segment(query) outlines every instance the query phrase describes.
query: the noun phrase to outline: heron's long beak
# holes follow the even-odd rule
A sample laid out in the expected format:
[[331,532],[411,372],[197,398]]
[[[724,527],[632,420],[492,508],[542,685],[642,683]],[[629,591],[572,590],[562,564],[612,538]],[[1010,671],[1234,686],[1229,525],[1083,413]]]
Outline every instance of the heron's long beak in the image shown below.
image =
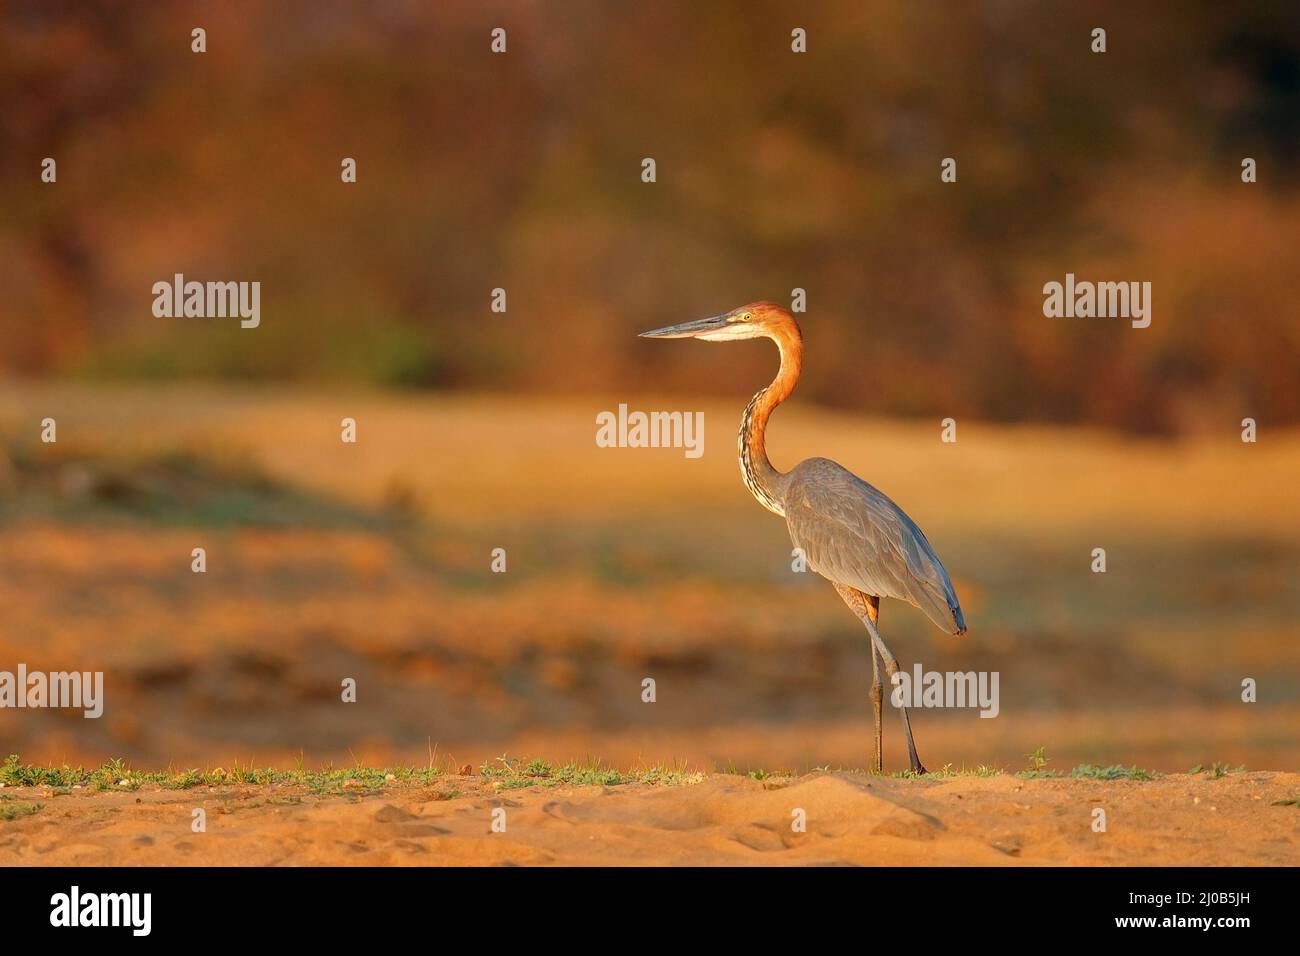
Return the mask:
[[726,314],[692,321],[639,333],[639,337],[662,338],[678,338],[695,337],[705,333],[723,328],[728,325],[728,318]]

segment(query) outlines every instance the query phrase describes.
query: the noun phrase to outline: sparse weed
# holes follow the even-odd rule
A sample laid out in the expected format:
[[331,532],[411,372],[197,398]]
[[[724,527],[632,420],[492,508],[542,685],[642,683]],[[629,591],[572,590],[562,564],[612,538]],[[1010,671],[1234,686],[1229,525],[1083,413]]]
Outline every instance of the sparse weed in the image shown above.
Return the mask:
[[1046,769],[1049,759],[1046,755],[1046,750],[1045,746],[1040,746],[1031,753],[1026,755],[1028,762],[1027,772],[1038,774],[1042,772]]
[[1246,767],[1242,764],[1232,768],[1226,763],[1215,761],[1208,766],[1198,764],[1189,770],[1189,774],[1203,774],[1215,779],[1220,778],[1232,773],[1241,773],[1246,771]]
[[1135,766],[1125,767],[1119,764],[1108,766],[1096,766],[1088,764],[1082,764],[1070,771],[1069,776],[1075,778],[1084,778],[1100,780],[1113,780],[1124,779],[1142,781],[1151,780],[1158,776],[1157,772],[1142,770]]
[[0,802],[0,821],[12,821],[22,817],[34,815],[43,809],[43,804],[17,801]]
[[556,767],[541,759],[525,761],[503,755],[483,765],[480,772],[502,789],[516,789],[533,786],[616,786],[631,783],[643,783],[659,785],[676,785],[694,783],[703,779],[703,774],[694,774],[681,769],[672,769],[659,766],[626,772],[607,767],[598,762],[571,763]]

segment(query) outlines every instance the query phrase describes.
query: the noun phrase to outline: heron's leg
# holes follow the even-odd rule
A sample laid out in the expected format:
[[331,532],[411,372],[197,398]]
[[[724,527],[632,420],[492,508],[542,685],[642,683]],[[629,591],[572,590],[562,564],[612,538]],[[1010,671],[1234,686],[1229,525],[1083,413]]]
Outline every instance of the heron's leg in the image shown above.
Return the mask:
[[880,676],[880,656],[873,646],[871,650],[873,669],[873,681],[871,690],[874,724],[874,742],[872,770],[876,773],[883,773],[883,736],[882,723],[883,691]]
[[[883,743],[882,718],[883,692],[880,674],[881,660],[873,641],[871,649],[873,676],[871,695],[873,707],[874,729],[874,741],[873,772],[878,773],[883,772]],[[868,598],[868,613],[874,624],[879,620],[879,598]]]
[[[871,650],[873,670],[873,680],[871,689],[874,723],[874,748],[872,764],[872,772],[883,772],[883,743],[882,720],[883,691],[880,675],[880,656],[873,643]],[[844,601],[867,626],[872,628],[879,615],[879,599],[865,594],[855,589],[832,582]]]
[[[892,653],[884,643],[874,623],[868,619],[864,619],[871,634],[873,644],[883,660],[891,685],[894,686],[894,679],[899,670],[898,662]],[[906,708],[900,704],[899,710],[905,733],[909,754],[910,771],[919,774],[927,772],[921,762],[916,750]]]

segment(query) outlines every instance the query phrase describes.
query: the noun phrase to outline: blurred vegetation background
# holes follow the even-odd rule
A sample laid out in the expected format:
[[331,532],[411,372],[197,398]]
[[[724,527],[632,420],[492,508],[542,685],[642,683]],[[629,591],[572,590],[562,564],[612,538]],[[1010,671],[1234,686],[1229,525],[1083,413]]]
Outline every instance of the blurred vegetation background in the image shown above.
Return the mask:
[[[789,537],[737,481],[733,434],[745,398],[775,371],[771,346],[654,345],[635,332],[807,289],[805,380],[770,435],[777,466],[828,454],[895,496],[931,537],[953,576],[972,632],[956,642],[895,601],[883,624],[905,667],[1002,673],[1003,721],[928,711],[916,721],[927,761],[1016,767],[1043,745],[1059,763],[1290,767],[1300,762],[1300,485],[1300,398],[1296,250],[1300,232],[1300,17],[1295,4],[958,2],[809,3],[379,2],[0,2],[0,665],[106,670],[111,704],[102,722],[64,711],[0,711],[0,750],[38,763],[126,758],[151,766],[330,760],[425,763],[431,749],[475,764],[502,754],[763,767],[861,766],[868,756],[870,663],[861,629],[820,577],[792,572]],[[703,459],[672,449],[601,449],[593,441],[596,411],[630,406],[704,410],[711,427]],[[1043,317],[1042,285],[1070,272],[1082,279],[1153,282],[1153,323]],[[261,322],[154,318],[152,284],[179,274],[202,281],[261,281]],[[961,443],[939,442],[939,417],[961,419]],[[338,700],[343,675],[364,687],[356,706]],[[1259,704],[1241,704],[1242,677],[1261,679]],[[1261,421],[1259,444],[1239,441],[1244,416]],[[653,709],[639,697],[647,673],[661,682]],[[339,441],[344,415],[360,423],[357,445]],[[790,53],[792,28],[807,29],[809,54]],[[508,53],[490,53],[490,30],[508,30]],[[1089,51],[1094,26],[1108,30],[1108,53]],[[39,181],[44,157],[58,160],[57,185]],[[1259,183],[1241,183],[1244,156],[1258,160]],[[509,574],[489,569],[495,548],[509,549]],[[357,159],[358,183],[339,181],[344,156]],[[945,156],[958,159],[958,182],[939,182]],[[206,28],[208,53],[189,51],[193,27]],[[508,313],[490,311],[493,288],[508,290]],[[1095,547],[1108,549],[1107,574],[1089,570]],[[658,182],[641,183],[642,158],[656,159]],[[46,417],[58,420],[58,443],[41,441]]]
[[[1234,428],[1245,414],[1271,423],[1300,421],[1297,144],[1300,139],[1300,13],[1294,4],[942,2],[807,3],[381,2],[81,3],[0,1],[0,366],[8,375],[92,380],[201,378],[572,394],[649,386],[744,394],[772,372],[765,348],[735,349],[723,364],[709,349],[646,349],[635,331],[807,289],[805,399],[874,413],[1087,423],[1155,433]],[[261,280],[263,325],[250,332],[229,321],[155,319],[150,286],[179,272],[194,280]],[[1084,279],[1153,282],[1153,325],[1139,332],[1123,321],[1044,318],[1041,288],[1069,271]],[[490,54],[489,31],[508,29],[507,55]],[[808,30],[808,54],[790,53],[791,28]],[[43,157],[58,160],[57,185],[39,182]],[[488,310],[493,287],[508,290],[508,314]],[[939,162],[957,158],[958,183],[940,183]],[[1241,159],[1258,160],[1259,183],[1241,183]],[[359,182],[340,183],[342,158],[357,159]],[[208,53],[190,52],[192,27],[207,29]],[[1089,51],[1094,26],[1108,30],[1108,53]],[[656,158],[658,182],[640,182],[641,158]]]

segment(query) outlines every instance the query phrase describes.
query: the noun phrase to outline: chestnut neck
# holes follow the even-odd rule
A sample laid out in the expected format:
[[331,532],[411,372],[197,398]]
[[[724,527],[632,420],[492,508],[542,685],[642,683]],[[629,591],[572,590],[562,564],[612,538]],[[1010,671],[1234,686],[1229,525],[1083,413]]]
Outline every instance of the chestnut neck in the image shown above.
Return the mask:
[[798,325],[791,318],[787,324],[776,327],[767,334],[776,343],[780,353],[780,368],[773,382],[756,393],[745,408],[738,437],[739,462],[743,481],[760,504],[774,513],[785,516],[781,502],[783,490],[783,474],[775,469],[767,456],[765,444],[766,428],[772,412],[792,393],[799,379],[802,362],[802,341]]

